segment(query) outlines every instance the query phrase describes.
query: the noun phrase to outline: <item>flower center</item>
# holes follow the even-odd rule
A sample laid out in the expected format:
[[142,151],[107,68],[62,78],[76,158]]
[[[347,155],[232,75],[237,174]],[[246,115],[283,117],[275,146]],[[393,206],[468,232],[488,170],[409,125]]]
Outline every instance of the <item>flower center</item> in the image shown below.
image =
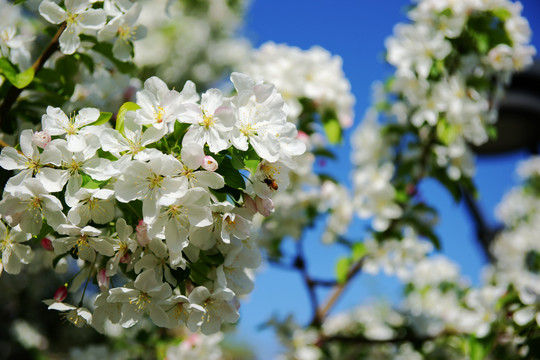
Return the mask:
[[207,129],[215,125],[215,121],[212,115],[208,115],[204,109],[202,111],[202,118],[203,120],[201,124],[203,126]]
[[149,189],[152,190],[156,189],[161,188],[161,185],[163,178],[162,176],[154,173],[151,173],[153,174],[149,177],[147,179],[149,183]]
[[240,132],[247,137],[257,136],[257,132],[255,128],[249,123],[245,124],[242,124],[241,129],[240,127]]
[[163,108],[164,107],[159,106],[155,108],[154,112],[154,116],[157,123],[162,123],[165,112]]
[[134,298],[129,301],[130,304],[134,304],[136,307],[136,311],[139,312],[143,311],[148,304],[150,304],[151,300],[149,295],[145,292],[141,292],[138,296]]
[[118,29],[118,37],[122,40],[126,42],[128,42],[133,39],[135,39],[136,29],[137,31],[137,26],[132,27],[128,26],[120,26]]

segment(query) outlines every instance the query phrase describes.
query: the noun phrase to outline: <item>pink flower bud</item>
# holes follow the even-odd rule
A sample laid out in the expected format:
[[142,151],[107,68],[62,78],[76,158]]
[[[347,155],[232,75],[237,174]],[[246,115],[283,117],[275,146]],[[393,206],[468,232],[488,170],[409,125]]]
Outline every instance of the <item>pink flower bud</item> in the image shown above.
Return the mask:
[[255,201],[249,195],[245,194],[244,195],[244,206],[252,215],[256,213],[257,211],[257,209]]
[[51,140],[51,135],[46,131],[41,131],[34,133],[32,136],[32,141],[36,146],[44,149]]
[[131,255],[130,254],[126,252],[120,259],[120,263],[125,264],[129,263],[131,259]]
[[262,215],[266,217],[272,214],[274,210],[274,205],[272,200],[268,198],[261,198],[257,196],[255,200],[255,203],[257,211]]
[[139,244],[141,247],[145,247],[150,241],[150,239],[148,235],[148,225],[142,220],[141,219],[136,227],[137,236],[137,240]]
[[305,144],[308,145],[310,142],[310,138],[308,134],[303,131],[298,131],[297,135],[297,139],[301,141]]
[[56,302],[62,302],[67,296],[67,286],[65,285],[63,285],[56,290],[54,295],[53,297]]
[[101,291],[105,291],[109,289],[110,277],[106,275],[106,269],[104,268],[98,271],[97,277],[98,285]]
[[407,184],[406,187],[406,192],[409,196],[413,196],[417,194],[417,189],[415,185],[413,184]]
[[213,172],[217,170],[218,168],[218,164],[216,160],[211,156],[205,156],[204,160],[203,161],[202,166],[205,170]]
[[51,240],[45,237],[41,239],[41,245],[45,250],[49,251],[53,251],[54,249],[53,245]]
[[187,345],[187,346],[194,349],[201,340],[201,335],[200,335],[197,333],[191,333],[184,341]]

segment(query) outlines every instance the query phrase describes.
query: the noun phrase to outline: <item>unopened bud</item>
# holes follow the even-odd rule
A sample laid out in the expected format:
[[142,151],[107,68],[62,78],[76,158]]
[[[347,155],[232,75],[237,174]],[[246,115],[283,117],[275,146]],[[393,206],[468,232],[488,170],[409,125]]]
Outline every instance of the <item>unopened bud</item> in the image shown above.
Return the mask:
[[251,214],[252,215],[256,213],[257,211],[256,205],[254,200],[249,195],[245,194],[244,193],[243,199],[244,197],[244,206]]
[[417,189],[415,185],[413,184],[407,184],[406,187],[406,191],[407,195],[412,196],[413,196],[417,194]]
[[189,347],[194,348],[196,347],[199,342],[200,344],[201,339],[201,335],[197,333],[191,333],[184,341]]
[[97,277],[98,285],[101,291],[105,291],[109,289],[110,279],[110,277],[106,275],[106,269],[104,268],[98,271]]
[[274,206],[273,201],[269,198],[261,198],[257,196],[255,200],[255,203],[257,211],[262,215],[266,217],[272,214],[274,210]]
[[308,145],[310,142],[310,138],[308,134],[303,131],[299,130],[297,134],[297,139],[301,141],[305,144]]
[[130,254],[126,252],[120,259],[120,263],[125,264],[126,264],[130,262],[131,258]]
[[218,164],[216,160],[211,156],[205,156],[204,160],[203,161],[202,166],[205,170],[213,172],[217,170],[218,168]]
[[142,220],[141,219],[136,227],[137,236],[137,240],[139,244],[141,247],[145,247],[150,241],[150,239],[148,235],[148,225]]
[[67,296],[67,286],[65,285],[63,285],[56,290],[55,293],[53,297],[56,302],[62,302]]
[[32,136],[32,141],[36,146],[44,149],[51,140],[51,135],[46,131],[41,131],[34,133]]
[[49,251],[53,251],[54,249],[53,245],[51,240],[45,237],[41,239],[41,245],[45,250]]

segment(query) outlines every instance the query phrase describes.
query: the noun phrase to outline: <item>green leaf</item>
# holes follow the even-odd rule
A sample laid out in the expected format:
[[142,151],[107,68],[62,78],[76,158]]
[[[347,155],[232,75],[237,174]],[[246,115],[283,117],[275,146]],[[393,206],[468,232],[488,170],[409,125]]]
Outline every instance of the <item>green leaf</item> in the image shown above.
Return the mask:
[[324,173],[320,173],[322,174],[318,174],[319,179],[322,181],[330,181],[334,183],[339,184],[339,182],[336,178],[331,175]]
[[60,88],[63,95],[70,97],[74,92],[76,83],[75,82],[76,76],[79,71],[79,62],[75,59],[74,54],[70,56],[64,56],[58,59],[55,64],[55,69],[58,73],[60,75],[59,80],[62,85]]
[[34,78],[35,73],[33,68],[30,68],[20,73],[18,73],[14,66],[5,58],[0,58],[0,71],[12,85],[20,89],[24,88],[30,84]]
[[126,112],[131,111],[136,111],[136,110],[141,108],[138,104],[131,102],[125,102],[120,108],[118,112],[115,129],[121,133],[124,134],[124,120]]
[[472,335],[471,335],[468,340],[467,346],[468,350],[469,359],[472,360],[483,360],[485,359],[488,352],[488,347],[486,343]]
[[[191,124],[183,123],[176,121],[174,124],[174,128],[173,133],[167,136],[167,140],[171,140],[171,147],[174,148],[180,144],[187,130]],[[177,151],[179,154],[181,149]]]
[[66,256],[66,254],[64,253],[62,254],[57,256],[53,259],[52,264],[53,268],[55,268],[60,260]]
[[234,168],[231,158],[225,157],[221,162],[216,172],[223,176],[225,181],[225,184],[235,189],[245,189],[246,185],[245,186],[245,181],[239,170]]
[[205,283],[209,280],[208,276],[207,276],[210,271],[208,266],[207,264],[202,262],[203,261],[199,261],[188,266],[190,272],[189,276],[192,281],[193,281],[195,285],[201,285]]
[[366,255],[367,251],[365,244],[362,242],[358,242],[360,243],[355,243],[352,248],[352,257],[354,261],[356,261],[360,259],[364,256]]
[[512,14],[508,9],[501,7],[493,10],[492,11],[494,15],[503,21],[505,21],[512,17]]
[[201,250],[200,255],[200,259],[205,262],[203,263],[211,264],[217,267],[218,266],[223,264],[225,259],[223,255],[219,252],[218,252],[214,254],[208,254]]
[[477,47],[480,53],[485,54],[489,51],[490,47],[489,40],[489,38],[487,34],[476,34],[475,39],[476,37]]
[[260,160],[245,160],[244,163],[246,169],[250,171],[251,174],[255,174],[255,173],[260,162]]
[[352,263],[352,259],[349,257],[342,257],[337,261],[335,270],[336,272],[336,278],[338,283],[341,284],[345,283],[347,279],[349,270]]
[[259,164],[261,160],[260,156],[258,155],[254,149],[250,146],[247,152],[244,152],[244,169],[245,169],[249,170],[251,174],[255,173]]
[[400,203],[404,203],[408,202],[409,198],[409,196],[406,191],[401,189],[397,189],[395,193],[395,198],[396,202]]
[[499,311],[505,307],[509,306],[512,304],[520,302],[518,294],[514,291],[510,291],[502,296],[502,297],[498,299],[498,300],[494,310]]
[[85,188],[92,189],[96,189],[100,188],[110,181],[109,180],[99,181],[95,180],[87,174],[83,174],[82,177],[83,181],[81,186]]
[[92,49],[103,55],[113,62],[114,64],[120,72],[125,73],[131,74],[136,71],[136,67],[133,63],[129,62],[124,62],[120,61],[113,55],[112,48],[113,45],[109,43],[99,42]]
[[497,139],[498,135],[498,130],[496,126],[492,125],[488,125],[486,128],[486,129],[489,139]]
[[41,239],[54,232],[54,229],[49,225],[48,224],[46,220],[44,218],[40,231],[37,236],[35,236],[36,239],[40,241],[41,241]]
[[332,159],[336,159],[336,155],[330,150],[325,148],[319,147],[315,149],[311,152],[316,156],[319,156],[328,158]]
[[437,250],[441,250],[441,245],[440,241],[433,228],[430,224],[426,224],[421,221],[417,221],[419,222],[414,223],[414,226],[418,232],[421,236],[427,237]]
[[108,112],[101,112],[99,118],[94,122],[89,125],[102,125],[108,122],[112,116],[112,113]]
[[338,120],[334,118],[329,118],[331,119],[326,119],[323,123],[324,130],[328,139],[331,144],[337,144],[341,142],[342,138],[342,131],[341,126]]
[[229,152],[231,156],[231,162],[233,167],[238,170],[244,169],[245,165],[244,166],[244,162],[239,154],[238,154],[236,149],[230,148],[230,150]]
[[86,54],[82,53],[78,53],[74,54],[75,58],[80,61],[87,67],[90,72],[91,73],[95,72],[94,71],[95,66],[94,61],[92,57]]
[[440,119],[437,124],[436,130],[437,136],[442,143],[446,145],[448,145],[452,143],[456,140],[459,135],[456,127],[450,124],[446,121],[442,119]]
[[445,169],[443,168],[439,168],[434,170],[432,174],[435,179],[439,181],[441,185],[442,185],[447,189],[454,199],[455,202],[458,203],[461,201],[463,194],[459,183],[453,180],[449,179]]

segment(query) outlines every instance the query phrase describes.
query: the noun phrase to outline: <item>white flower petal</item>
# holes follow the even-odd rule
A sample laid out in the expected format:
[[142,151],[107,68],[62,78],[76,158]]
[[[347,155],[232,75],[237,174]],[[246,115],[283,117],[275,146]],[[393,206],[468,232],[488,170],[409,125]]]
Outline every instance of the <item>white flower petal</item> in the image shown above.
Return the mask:
[[39,11],[40,15],[44,17],[48,21],[54,24],[59,24],[63,22],[63,21],[67,19],[67,15],[66,11],[59,6],[53,2],[49,0],[44,0],[39,7]]

